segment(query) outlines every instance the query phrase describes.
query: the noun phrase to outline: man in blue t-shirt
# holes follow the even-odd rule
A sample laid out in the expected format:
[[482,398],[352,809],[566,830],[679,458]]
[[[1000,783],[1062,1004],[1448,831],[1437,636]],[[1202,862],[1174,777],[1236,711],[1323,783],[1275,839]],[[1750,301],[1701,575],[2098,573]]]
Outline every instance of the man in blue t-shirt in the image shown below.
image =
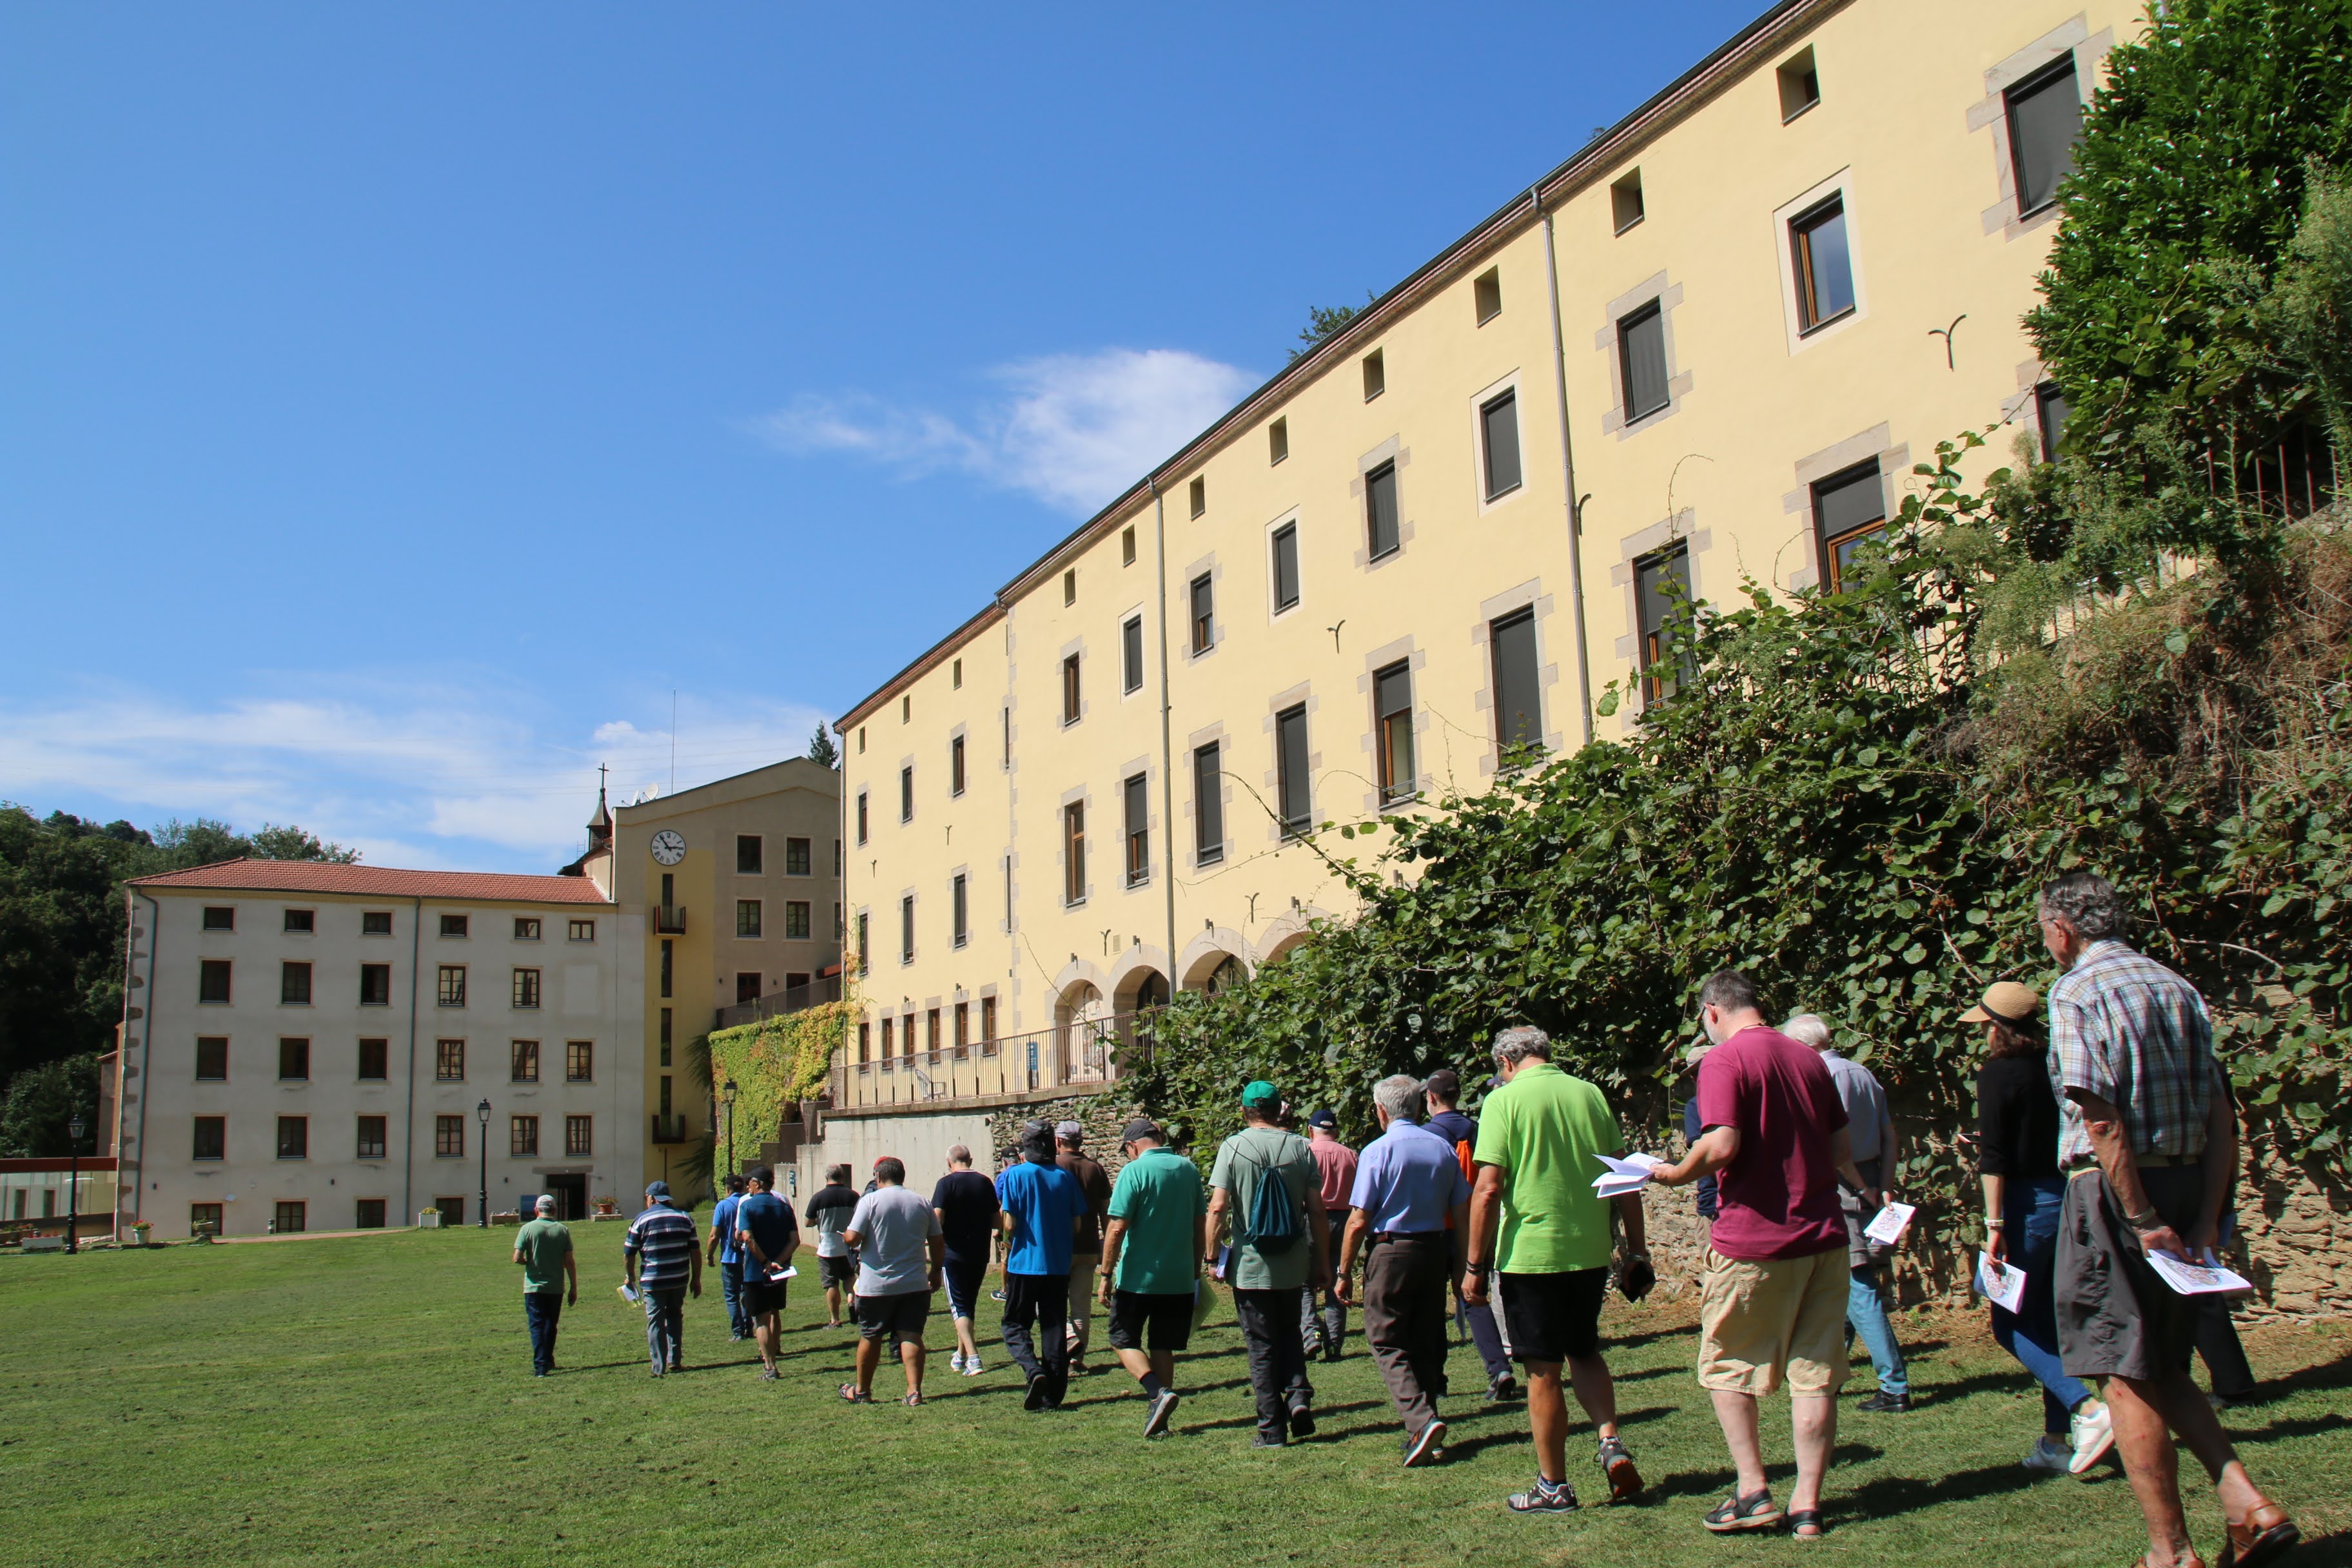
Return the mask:
[[[1027,1379],[1026,1410],[1059,1409],[1068,1383],[1067,1352],[1065,1341],[1068,1289],[1076,1226],[1091,1213],[1089,1200],[1080,1181],[1056,1163],[1055,1135],[1046,1122],[1028,1121],[1021,1142],[1022,1159],[997,1178],[996,1188],[1006,1237],[1003,1333],[1009,1355]],[[1042,1342],[1033,1350],[1031,1323]]]
[[772,1193],[773,1171],[763,1164],[747,1173],[749,1192],[732,1211],[736,1230],[733,1237],[741,1256],[743,1309],[752,1326],[763,1365],[762,1381],[776,1381],[780,1334],[779,1314],[786,1303],[787,1281],[772,1277],[791,1265],[800,1241],[792,1208]]
[[742,1255],[736,1243],[738,1205],[747,1186],[743,1175],[727,1177],[726,1191],[715,1206],[705,1250],[705,1262],[717,1265],[720,1272],[723,1297],[730,1323],[730,1339],[739,1342],[751,1337],[751,1322],[741,1302],[743,1279]]

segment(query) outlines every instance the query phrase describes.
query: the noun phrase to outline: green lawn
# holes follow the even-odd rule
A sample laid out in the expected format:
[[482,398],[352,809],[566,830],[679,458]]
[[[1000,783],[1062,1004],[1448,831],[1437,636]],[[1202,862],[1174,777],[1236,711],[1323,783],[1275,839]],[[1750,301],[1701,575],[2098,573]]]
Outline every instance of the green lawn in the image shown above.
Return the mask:
[[[1144,1445],[1132,1383],[1114,1372],[1076,1383],[1065,1414],[1025,1415],[1000,1345],[976,1382],[947,1373],[948,1326],[935,1315],[930,1405],[845,1407],[833,1393],[850,1364],[847,1336],[823,1329],[820,1295],[796,1281],[783,1382],[762,1385],[748,1347],[729,1342],[715,1282],[689,1309],[687,1376],[648,1378],[640,1313],[617,1299],[619,1226],[581,1226],[585,1289],[564,1327],[557,1376],[531,1379],[509,1233],[470,1230],[0,1259],[0,1495],[8,1500],[0,1561],[16,1563],[926,1564],[974,1568],[1073,1563],[1592,1563],[1646,1568],[1754,1560],[2119,1568],[2137,1552],[2138,1515],[2122,1479],[2032,1480],[2016,1466],[2039,1425],[2028,1381],[1969,1320],[1909,1324],[1923,1407],[1906,1417],[1845,1417],[1828,1542],[1715,1541],[1697,1522],[1729,1480],[1717,1432],[1690,1373],[1693,1341],[1678,1316],[1611,1310],[1626,1436],[1654,1490],[1649,1506],[1535,1519],[1508,1516],[1500,1500],[1532,1471],[1522,1409],[1454,1402],[1451,1458],[1432,1470],[1400,1469],[1391,1413],[1358,1335],[1341,1364],[1315,1367],[1323,1431],[1283,1452],[1253,1452],[1245,1368],[1227,1309],[1179,1367],[1188,1394],[1174,1436]],[[2233,1417],[2249,1463],[2304,1520],[2304,1564],[2352,1564],[2352,1335],[2339,1327],[2254,1335],[2256,1368],[2284,1390]],[[2219,1517],[2201,1490],[2193,1515],[2210,1562],[2219,1543]],[[1591,1493],[1589,1438],[1578,1431],[1572,1479]],[[1457,1383],[1478,1381],[1467,1346],[1456,1351]],[[1786,1458],[1785,1405],[1768,1419]]]

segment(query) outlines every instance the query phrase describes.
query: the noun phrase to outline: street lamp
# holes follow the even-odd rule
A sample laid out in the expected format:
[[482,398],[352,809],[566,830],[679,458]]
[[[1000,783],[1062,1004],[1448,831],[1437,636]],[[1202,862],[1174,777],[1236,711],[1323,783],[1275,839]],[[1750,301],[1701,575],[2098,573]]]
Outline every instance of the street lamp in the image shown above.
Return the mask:
[[479,1140],[480,1169],[480,1186],[478,1197],[478,1227],[487,1228],[488,1217],[487,1169],[488,1136],[487,1130],[491,1119],[491,1107],[486,1097],[478,1105],[477,1115],[481,1130]]
[[87,1126],[78,1110],[69,1121],[69,1158],[68,1226],[66,1250],[69,1253],[78,1253],[79,1146]]
[[738,1092],[738,1085],[730,1079],[724,1082],[722,1089],[722,1102],[726,1110],[728,1150],[728,1173],[730,1177],[735,1174],[735,1159],[733,1137],[733,1107]]

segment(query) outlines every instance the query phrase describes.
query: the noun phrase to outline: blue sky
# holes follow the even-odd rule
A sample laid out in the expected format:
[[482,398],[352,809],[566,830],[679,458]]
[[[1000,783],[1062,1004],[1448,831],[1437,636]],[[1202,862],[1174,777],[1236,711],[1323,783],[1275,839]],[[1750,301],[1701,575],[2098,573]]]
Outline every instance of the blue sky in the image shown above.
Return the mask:
[[[681,786],[788,755],[1283,360],[1308,308],[1385,289],[1750,19],[1761,0],[1672,6],[1045,7],[10,6],[0,22],[0,800],[150,825],[176,815],[299,822],[387,864],[548,870],[577,844],[601,761],[623,795],[670,783],[672,691]],[[845,593],[882,559],[887,593]]]

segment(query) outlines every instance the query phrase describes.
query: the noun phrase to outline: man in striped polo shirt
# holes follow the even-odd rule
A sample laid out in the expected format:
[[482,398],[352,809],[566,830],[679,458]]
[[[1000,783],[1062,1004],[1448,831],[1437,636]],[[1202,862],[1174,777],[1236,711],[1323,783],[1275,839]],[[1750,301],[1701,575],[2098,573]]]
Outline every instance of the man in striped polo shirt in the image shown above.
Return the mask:
[[688,1294],[699,1297],[702,1259],[691,1217],[672,1205],[668,1184],[656,1181],[646,1189],[647,1206],[632,1223],[625,1237],[625,1293],[635,1290],[645,1307],[652,1376],[682,1370],[683,1307]]

